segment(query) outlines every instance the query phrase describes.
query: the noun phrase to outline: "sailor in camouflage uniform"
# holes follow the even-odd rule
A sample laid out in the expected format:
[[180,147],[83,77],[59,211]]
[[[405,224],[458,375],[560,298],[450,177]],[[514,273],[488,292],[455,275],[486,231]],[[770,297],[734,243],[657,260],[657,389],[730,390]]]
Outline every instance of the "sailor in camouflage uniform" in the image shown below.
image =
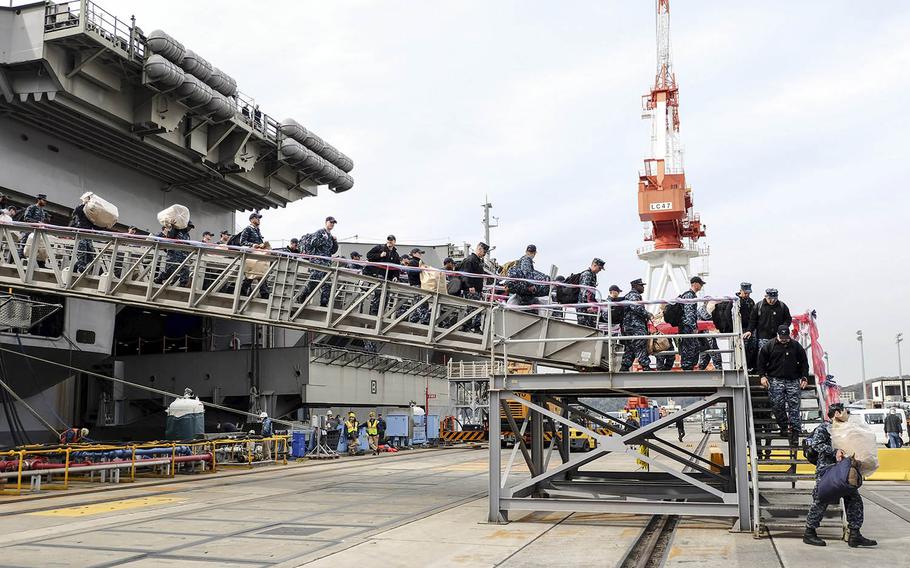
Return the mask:
[[[622,329],[622,335],[648,335],[647,325],[651,316],[643,304],[626,305],[623,316]],[[639,361],[643,371],[651,371],[650,358],[647,351],[647,339],[624,340],[625,346],[620,371],[624,372],[629,371],[635,358]],[[630,282],[631,289],[622,300],[627,301],[641,301],[645,286],[640,278]]]
[[[44,209],[47,205],[47,197],[44,193],[36,195],[36,203],[27,207],[21,218],[21,222],[26,223],[46,224],[50,222],[50,214]],[[28,233],[22,233],[21,236],[18,250],[20,257],[25,258],[24,250],[28,235]],[[39,267],[44,267],[44,261],[36,261]]]
[[[73,268],[73,273],[79,273],[83,272],[88,264],[93,260],[95,253],[92,240],[83,238],[77,241],[76,262]],[[81,203],[74,209],[69,226],[74,228],[94,230],[101,230],[87,216],[84,211],[85,203]]]
[[27,207],[22,217],[22,222],[31,223],[49,223],[50,219],[50,214],[44,209],[47,205],[47,196],[44,194],[38,194],[36,197],[36,203]]
[[[331,215],[325,218],[324,228],[320,229],[313,233],[303,236],[300,240],[303,254],[326,258],[311,258],[307,261],[318,265],[331,266],[331,258],[338,250],[337,239],[331,233],[338,221]],[[298,301],[303,302],[328,273],[317,270],[311,270],[308,281],[299,294]],[[331,286],[327,281],[321,288],[320,297],[320,306],[324,307],[328,305]]]
[[[261,233],[260,226],[262,216],[259,212],[255,212],[249,215],[250,225],[243,229],[239,238],[241,247],[249,247],[257,249],[261,249],[268,248]],[[241,295],[248,295],[252,292],[253,284],[253,279],[245,278],[241,284]],[[259,288],[259,295],[263,298],[268,298],[270,293],[269,283],[266,277]]]
[[[577,303],[581,304],[586,303],[596,303],[597,274],[604,268],[604,261],[599,258],[594,258],[589,268],[580,273]],[[578,324],[593,328],[597,328],[597,308],[582,308],[576,308]],[[593,315],[583,315],[590,312]]]
[[807,355],[803,347],[789,337],[789,329],[785,324],[778,327],[776,339],[762,347],[758,354],[757,369],[762,385],[769,389],[769,401],[776,421],[780,429],[780,435],[790,440],[791,446],[797,446],[802,429],[801,418],[800,391],[807,387],[808,365]]
[[[716,338],[710,336],[699,339],[700,349],[701,349],[696,367],[698,370],[706,370],[710,360],[716,370],[722,370],[722,359],[721,355],[718,351],[719,347]],[[711,321],[712,319],[705,306],[700,304],[698,314],[700,319],[706,321]],[[703,334],[708,335],[707,331]]]
[[[692,370],[698,361],[701,349],[700,338],[680,338],[678,343],[681,359],[681,369],[686,370]],[[697,334],[697,324],[699,317],[699,306],[695,303],[684,303],[682,307],[682,320],[679,329],[679,334]],[[705,283],[699,276],[695,276],[690,279],[690,289],[677,297],[683,299],[695,299]]]
[[[163,270],[158,274],[154,280],[155,284],[163,284],[174,272],[188,256],[188,251],[175,249],[168,249],[165,256],[165,264]],[[194,224],[190,221],[185,229],[179,229],[174,226],[168,227],[164,237],[173,240],[190,241],[191,239],[189,231],[194,228]],[[179,269],[177,276],[179,286],[187,287],[190,279],[189,267],[185,265]]]
[[[528,305],[535,304],[537,300],[536,286],[530,283],[520,280],[516,281],[509,281],[510,295],[507,303],[514,305]],[[518,278],[525,280],[537,280],[536,273],[534,266],[534,258],[537,253],[537,247],[533,244],[529,244],[526,248],[525,254],[518,260],[513,268],[508,271],[514,274],[519,274]]]
[[[816,428],[808,442],[817,455],[816,470],[816,485],[812,494],[812,502],[807,517],[803,541],[807,544],[818,546],[825,546],[826,542],[818,536],[816,531],[822,520],[829,503],[818,500],[818,482],[823,476],[825,472],[845,457],[845,451],[832,447],[831,429],[833,423],[825,422]],[[864,519],[863,500],[856,490],[843,497],[844,506],[849,532],[848,545],[852,547],[869,546],[877,546],[877,541],[864,537],[860,532]],[[828,417],[833,419],[834,423],[848,421],[849,411],[845,409],[843,403],[833,403],[828,410]]]

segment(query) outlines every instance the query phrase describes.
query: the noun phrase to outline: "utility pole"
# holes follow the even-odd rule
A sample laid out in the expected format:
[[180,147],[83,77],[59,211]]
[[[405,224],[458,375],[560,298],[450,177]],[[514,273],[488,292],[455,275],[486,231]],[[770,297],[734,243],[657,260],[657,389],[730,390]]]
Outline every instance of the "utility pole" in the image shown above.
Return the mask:
[[904,391],[904,387],[902,367],[901,352],[901,344],[903,340],[903,333],[897,333],[895,338],[898,352],[898,371],[899,369],[898,379],[901,385],[902,392]]
[[864,401],[868,400],[867,394],[866,381],[866,374],[864,360],[864,353],[863,334],[862,330],[856,330],[856,339],[860,342],[861,360],[862,391]]
[[[494,206],[489,201],[487,196],[485,196],[485,203],[481,205],[484,210],[483,224],[484,230],[484,242],[492,249],[490,229],[498,227],[499,217],[491,217],[490,213],[490,209]],[[491,218],[494,220],[491,223]]]

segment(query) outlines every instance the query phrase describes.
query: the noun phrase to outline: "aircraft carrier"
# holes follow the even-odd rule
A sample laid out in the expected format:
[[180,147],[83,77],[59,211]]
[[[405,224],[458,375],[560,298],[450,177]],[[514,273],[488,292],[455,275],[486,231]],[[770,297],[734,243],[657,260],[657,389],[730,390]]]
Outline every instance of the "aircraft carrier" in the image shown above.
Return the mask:
[[[120,207],[118,233],[135,226],[141,235],[159,232],[155,213],[177,202],[189,208],[200,239],[203,229],[235,231],[236,212],[282,207],[325,191],[351,191],[353,161],[324,138],[291,118],[276,119],[225,72],[182,42],[159,30],[143,30],[138,23],[118,16],[91,2],[20,2],[0,10],[0,192],[22,211],[40,192],[47,195],[52,224],[65,226],[82,193],[90,190]],[[5,375],[15,391],[52,420],[56,428],[87,424],[102,438],[155,437],[162,432],[166,400],[86,376],[72,369],[99,370],[177,392],[190,386],[203,400],[291,419],[307,417],[310,407],[405,407],[424,398],[427,389],[448,404],[445,364],[451,357],[434,349],[375,342],[367,354],[362,340],[195,314],[176,314],[154,305],[134,306],[10,287],[10,291],[62,307],[35,326],[32,322],[0,331],[0,343],[64,366],[4,355]],[[47,440],[48,432],[33,416],[21,417],[26,434],[34,441]],[[215,410],[208,415],[210,425],[233,418]],[[435,258],[449,255],[449,247],[425,247]],[[1,424],[0,439],[10,443],[9,424]],[[46,317],[36,309],[32,318]],[[371,243],[356,243],[364,251]]]

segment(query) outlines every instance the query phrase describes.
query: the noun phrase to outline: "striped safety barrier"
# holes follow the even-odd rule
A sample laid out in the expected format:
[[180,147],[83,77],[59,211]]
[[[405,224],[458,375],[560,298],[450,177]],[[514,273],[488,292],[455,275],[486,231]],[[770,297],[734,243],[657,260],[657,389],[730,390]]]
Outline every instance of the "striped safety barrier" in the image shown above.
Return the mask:
[[441,434],[441,438],[446,441],[457,442],[468,442],[485,441],[488,437],[488,433],[485,431],[443,431]]

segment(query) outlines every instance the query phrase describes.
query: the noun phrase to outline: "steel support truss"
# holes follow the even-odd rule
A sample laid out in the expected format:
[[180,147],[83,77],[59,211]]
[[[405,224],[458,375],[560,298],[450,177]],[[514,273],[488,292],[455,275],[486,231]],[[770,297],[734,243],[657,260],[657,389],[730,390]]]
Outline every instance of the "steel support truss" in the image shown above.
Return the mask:
[[[750,482],[749,445],[755,446],[743,345],[737,307],[733,308],[734,332],[714,336],[730,340],[730,359],[720,370],[684,372],[664,371],[615,373],[611,372],[524,375],[492,374],[488,394],[490,409],[501,409],[510,431],[520,433],[504,464],[500,441],[504,425],[498,419],[490,419],[489,522],[507,522],[509,510],[643,514],[672,514],[732,517],[740,531],[752,531],[752,496]],[[718,465],[676,443],[675,423],[714,405],[724,405],[727,415],[726,463]],[[601,412],[578,399],[652,396],[693,397],[699,400],[642,428]],[[585,434],[596,440],[596,448],[584,454],[569,453],[569,428]],[[505,327],[496,343],[501,352],[491,350],[490,359],[507,361],[514,345]],[[620,454],[647,465],[647,471],[629,471],[628,460],[599,459]],[[519,425],[508,405],[517,403],[526,409],[526,419]],[[517,475],[513,470],[519,454],[529,473]],[[612,352],[614,339],[608,335],[603,340]],[[550,463],[555,449],[559,460]],[[660,431],[671,426],[672,434]]]
[[[512,350],[514,358],[527,361],[544,361],[549,365],[565,368],[600,368],[602,361],[599,350],[592,354],[591,344],[563,338],[596,336],[598,331],[549,317],[515,310],[494,310],[492,303],[471,300],[364,275],[343,259],[321,259],[291,254],[114,233],[20,223],[0,224],[0,285],[18,290],[58,294],[161,310],[232,319],[343,336],[427,347],[473,355],[488,355],[491,345],[490,325],[507,326],[520,338],[541,338],[554,341],[543,345],[523,344]],[[479,317],[483,333],[474,333],[461,329]]]

